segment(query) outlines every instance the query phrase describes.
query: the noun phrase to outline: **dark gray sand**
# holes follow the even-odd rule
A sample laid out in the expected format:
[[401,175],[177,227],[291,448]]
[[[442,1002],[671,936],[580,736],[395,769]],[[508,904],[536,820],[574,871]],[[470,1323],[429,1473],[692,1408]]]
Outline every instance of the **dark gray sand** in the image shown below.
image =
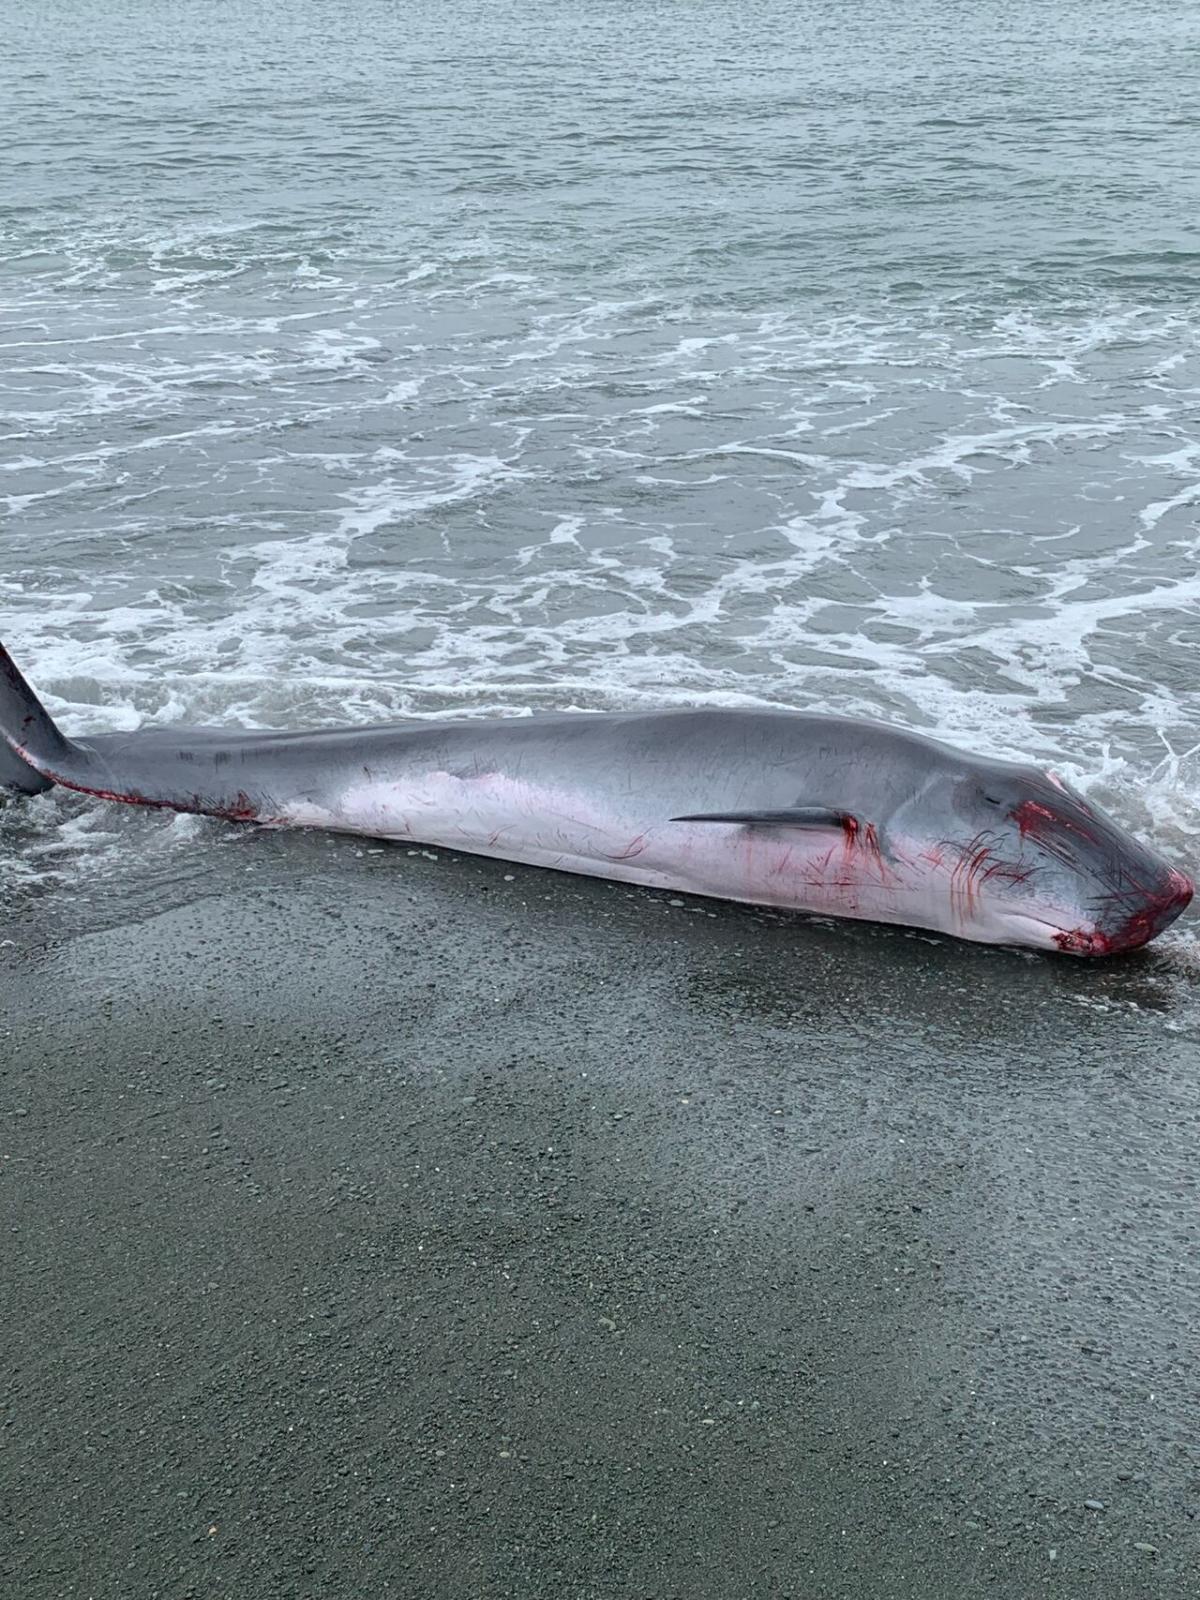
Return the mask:
[[655,1597],[1178,1597],[1196,1593],[1200,1547],[1200,1267],[1197,1263],[1200,1073],[1194,978],[1154,954],[1090,968],[867,928],[821,926],[460,858],[435,860],[334,839],[201,830],[183,882],[139,873],[135,817],[129,882],[102,903],[22,900],[2,957],[3,1400],[0,1552],[5,1597],[134,1597]]

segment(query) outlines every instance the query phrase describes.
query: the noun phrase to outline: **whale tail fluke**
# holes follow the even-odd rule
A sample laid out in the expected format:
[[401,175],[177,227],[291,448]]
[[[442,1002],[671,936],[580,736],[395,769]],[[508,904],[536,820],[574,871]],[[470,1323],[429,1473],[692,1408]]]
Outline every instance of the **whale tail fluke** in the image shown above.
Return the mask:
[[0,787],[27,794],[37,793],[51,787],[56,770],[71,764],[77,754],[75,748],[56,725],[1,643],[0,646]]
[[0,643],[0,788],[32,795],[56,785],[101,799],[245,822],[272,820],[264,808],[263,763],[255,761],[274,736],[222,736],[218,730],[192,729],[183,741],[169,732],[147,729],[131,735],[99,735],[74,742],[60,730],[8,653]]

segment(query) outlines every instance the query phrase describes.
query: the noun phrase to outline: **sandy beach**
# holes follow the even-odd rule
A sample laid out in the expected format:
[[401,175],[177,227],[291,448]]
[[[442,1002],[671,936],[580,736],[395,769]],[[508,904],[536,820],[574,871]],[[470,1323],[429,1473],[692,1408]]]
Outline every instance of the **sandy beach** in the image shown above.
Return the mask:
[[886,930],[814,924],[474,860],[202,826],[186,881],[133,875],[118,899],[77,899],[78,926],[63,926],[64,898],[24,901],[3,958],[2,1110],[4,1407],[2,1564],[12,1596],[639,1596],[1152,1596],[1192,1595],[1197,1579],[1197,1030],[1179,974],[1153,952],[1103,967],[1032,958]]

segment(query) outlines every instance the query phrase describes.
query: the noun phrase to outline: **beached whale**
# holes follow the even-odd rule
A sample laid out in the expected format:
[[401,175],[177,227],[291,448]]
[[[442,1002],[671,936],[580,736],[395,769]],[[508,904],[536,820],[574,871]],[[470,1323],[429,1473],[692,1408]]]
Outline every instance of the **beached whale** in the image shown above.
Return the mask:
[[0,646],[0,729],[7,746],[0,782],[32,793],[50,782],[100,798],[277,827],[313,827],[444,847],[525,863],[731,900],[932,929],[967,939],[1098,957],[1143,946],[1178,917],[1193,896],[1191,879],[1054,776],[1031,765],[975,756],[910,731],[870,721],[782,710],[708,709],[453,720],[298,733],[158,729],[68,740]]

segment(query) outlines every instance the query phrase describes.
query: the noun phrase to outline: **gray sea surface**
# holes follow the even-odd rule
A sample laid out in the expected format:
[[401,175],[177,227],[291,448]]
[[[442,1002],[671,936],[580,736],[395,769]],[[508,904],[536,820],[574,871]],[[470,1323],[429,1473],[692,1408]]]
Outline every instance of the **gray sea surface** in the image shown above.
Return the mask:
[[[680,703],[781,704],[883,715],[973,747],[1052,762],[1181,862],[1195,862],[1200,813],[1200,13],[1158,0],[973,4],[595,3],[201,5],[9,4],[0,84],[0,634],[71,731],[190,721],[293,726],[425,714]],[[129,850],[161,852],[165,881],[182,871],[199,825],[52,797],[5,821],[8,888],[114,892]],[[1194,918],[1167,937],[1179,960],[1195,958]]]

